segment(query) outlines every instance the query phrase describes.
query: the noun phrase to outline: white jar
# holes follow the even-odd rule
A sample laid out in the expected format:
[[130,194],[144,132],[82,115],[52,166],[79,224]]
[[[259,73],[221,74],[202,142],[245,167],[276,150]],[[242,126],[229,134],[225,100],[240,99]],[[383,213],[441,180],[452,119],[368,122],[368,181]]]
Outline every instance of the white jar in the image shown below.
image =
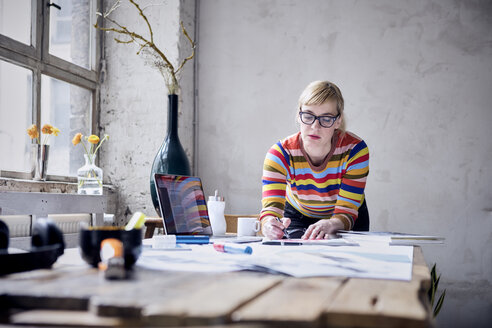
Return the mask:
[[225,235],[226,231],[226,222],[224,214],[225,206],[225,202],[223,197],[218,196],[218,192],[216,191],[214,196],[210,196],[207,204],[209,216],[212,228],[213,235]]

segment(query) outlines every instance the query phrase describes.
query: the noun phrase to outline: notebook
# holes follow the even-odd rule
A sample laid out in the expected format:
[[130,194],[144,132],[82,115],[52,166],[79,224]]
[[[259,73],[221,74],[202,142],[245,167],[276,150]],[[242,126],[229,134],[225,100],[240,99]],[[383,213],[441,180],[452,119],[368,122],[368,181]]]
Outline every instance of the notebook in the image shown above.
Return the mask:
[[154,178],[156,191],[162,216],[165,234],[188,235],[206,235],[211,237],[210,241],[244,242],[261,241],[262,237],[253,236],[241,237],[237,237],[233,235],[213,236],[212,228],[209,217],[201,180],[199,177],[168,174],[155,174]]

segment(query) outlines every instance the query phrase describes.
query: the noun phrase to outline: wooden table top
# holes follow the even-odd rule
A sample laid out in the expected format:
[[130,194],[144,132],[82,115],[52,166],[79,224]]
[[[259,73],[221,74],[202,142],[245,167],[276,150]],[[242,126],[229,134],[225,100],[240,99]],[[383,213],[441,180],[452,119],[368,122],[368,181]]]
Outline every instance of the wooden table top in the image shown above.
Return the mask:
[[77,249],[68,249],[51,270],[38,270],[0,277],[0,322],[16,325],[85,326],[204,326],[208,325],[260,327],[278,326],[287,327],[428,327],[433,325],[427,298],[427,291],[430,284],[430,275],[420,248],[415,247],[412,280],[408,282],[401,281],[334,277],[296,278],[252,272],[208,273],[153,271],[136,267],[130,280],[107,281],[98,270],[81,263]]

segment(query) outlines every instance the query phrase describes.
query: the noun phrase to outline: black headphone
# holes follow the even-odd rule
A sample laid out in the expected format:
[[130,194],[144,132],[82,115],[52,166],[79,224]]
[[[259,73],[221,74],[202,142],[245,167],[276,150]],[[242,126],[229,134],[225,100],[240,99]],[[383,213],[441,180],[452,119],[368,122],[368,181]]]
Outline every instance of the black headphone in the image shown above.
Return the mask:
[[32,248],[29,252],[17,253],[9,253],[8,247],[9,243],[9,231],[8,227],[4,222],[0,220],[0,275],[33,270],[35,269],[50,268],[64,252],[65,244],[62,232],[51,219],[45,218],[38,218],[35,222],[33,228],[31,243]]

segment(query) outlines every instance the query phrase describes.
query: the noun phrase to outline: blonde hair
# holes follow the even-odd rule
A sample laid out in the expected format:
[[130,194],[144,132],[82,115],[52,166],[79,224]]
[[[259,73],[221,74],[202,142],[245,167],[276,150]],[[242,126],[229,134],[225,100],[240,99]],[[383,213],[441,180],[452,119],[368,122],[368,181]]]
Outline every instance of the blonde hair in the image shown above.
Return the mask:
[[326,103],[330,101],[335,101],[338,113],[342,119],[342,122],[340,126],[339,130],[345,131],[345,120],[343,116],[344,106],[344,100],[342,94],[340,90],[334,83],[327,81],[314,81],[309,84],[304,90],[301,94],[298,101],[298,106],[299,110],[303,105],[321,105]]

